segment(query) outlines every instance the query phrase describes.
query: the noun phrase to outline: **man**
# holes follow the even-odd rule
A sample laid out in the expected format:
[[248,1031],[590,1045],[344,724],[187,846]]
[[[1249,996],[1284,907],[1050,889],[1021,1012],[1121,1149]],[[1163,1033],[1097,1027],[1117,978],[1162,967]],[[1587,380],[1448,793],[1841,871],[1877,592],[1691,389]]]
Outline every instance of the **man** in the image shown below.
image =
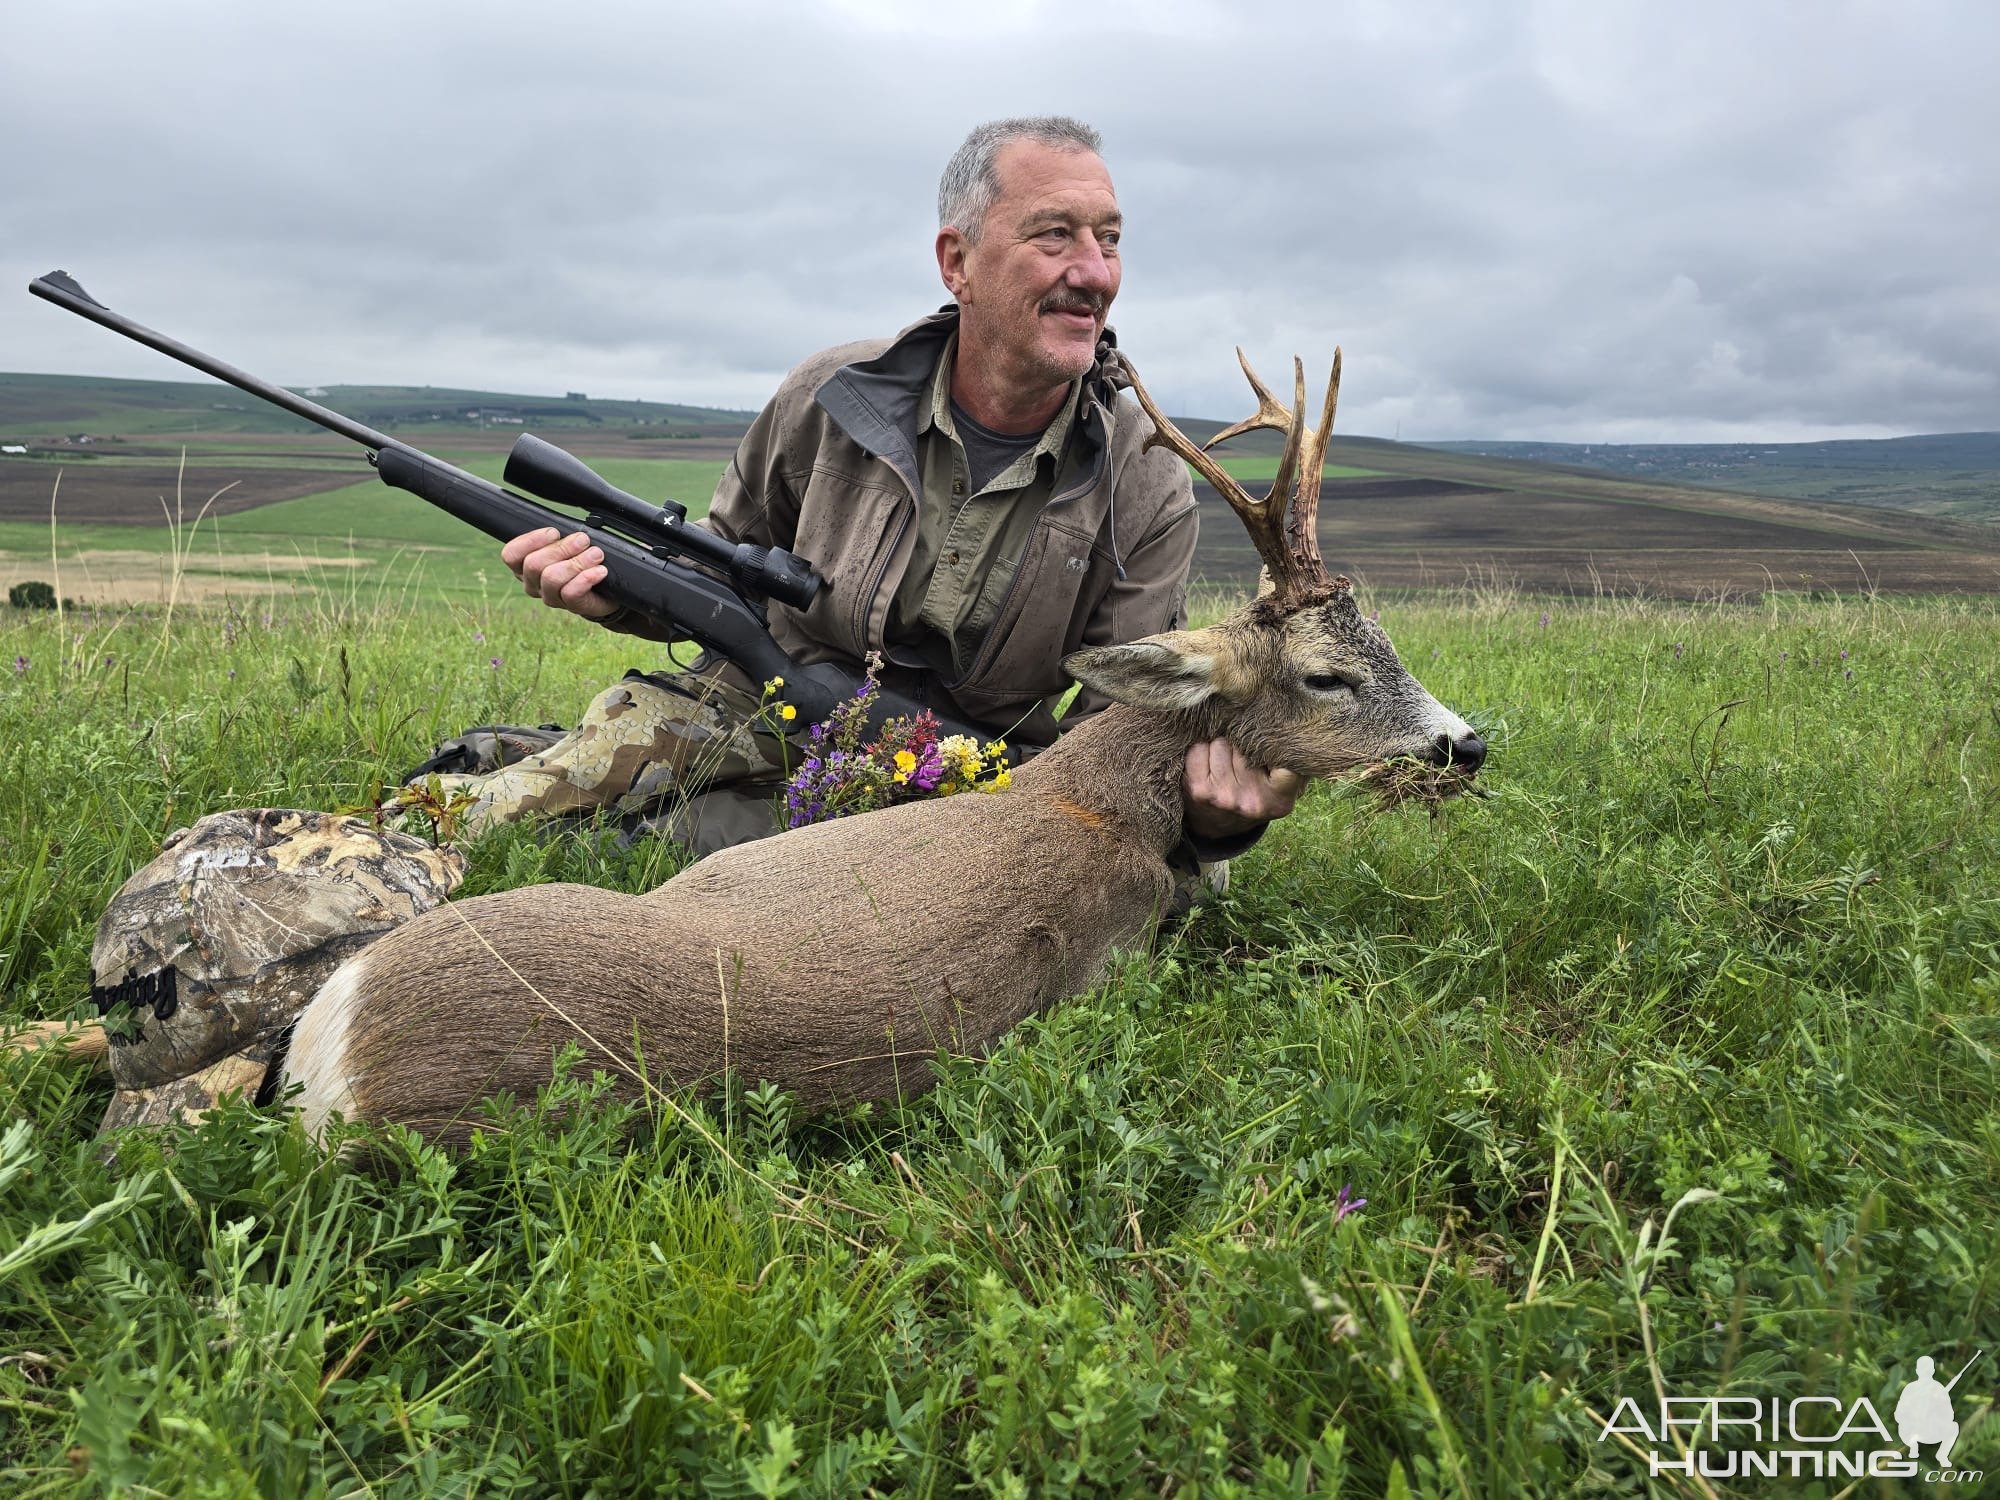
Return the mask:
[[1907,1384],[1899,1397],[1894,1413],[1899,1437],[1912,1459],[1919,1458],[1921,1445],[1936,1444],[1936,1463],[1942,1468],[1950,1466],[1950,1454],[1961,1430],[1955,1419],[1950,1387],[1934,1380],[1935,1360],[1927,1355],[1916,1360],[1917,1378]]
[[[797,660],[858,662],[869,650],[883,653],[885,685],[1031,749],[1053,741],[1065,654],[1084,646],[1128,641],[1180,625],[1197,518],[1186,468],[1163,450],[1144,451],[1149,423],[1118,391],[1126,383],[1106,316],[1120,286],[1122,220],[1095,130],[1067,118],[1039,116],[980,125],[953,156],[940,183],[936,263],[954,304],[888,340],[838,347],[792,371],[745,437],[703,524],[728,539],[786,546],[815,563],[830,585],[809,611],[771,606],[772,634]],[[788,750],[753,684],[729,664],[699,663],[689,670],[629,678],[594,701],[578,729],[540,754],[468,783],[473,829],[524,814],[611,807],[630,812],[678,792],[663,829],[703,852],[775,831],[771,792],[786,770]],[[1203,860],[1225,860],[1291,807],[1302,781],[1287,771],[1254,768],[1221,739],[1190,751],[1185,781],[1191,844]],[[502,560],[543,603],[636,635],[647,628],[594,591],[607,572],[587,538],[546,529],[509,541]],[[1104,705],[1086,693],[1068,711],[1078,718]]]

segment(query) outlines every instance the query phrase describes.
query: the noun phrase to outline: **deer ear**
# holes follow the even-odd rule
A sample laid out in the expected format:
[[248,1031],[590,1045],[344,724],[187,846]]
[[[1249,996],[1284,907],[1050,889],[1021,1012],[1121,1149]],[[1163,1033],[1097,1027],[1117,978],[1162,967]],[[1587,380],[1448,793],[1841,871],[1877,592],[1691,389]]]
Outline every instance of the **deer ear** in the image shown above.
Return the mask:
[[1063,660],[1064,670],[1081,684],[1126,705],[1161,712],[1196,708],[1217,692],[1217,653],[1206,631],[1165,633],[1124,645],[1090,648],[1073,653]]

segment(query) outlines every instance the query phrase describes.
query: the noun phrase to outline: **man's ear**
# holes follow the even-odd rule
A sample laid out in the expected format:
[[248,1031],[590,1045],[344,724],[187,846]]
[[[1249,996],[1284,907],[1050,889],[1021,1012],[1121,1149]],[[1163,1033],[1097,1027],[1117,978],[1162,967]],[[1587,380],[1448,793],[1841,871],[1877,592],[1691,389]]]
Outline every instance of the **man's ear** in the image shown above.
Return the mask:
[[1063,669],[1080,683],[1122,704],[1162,712],[1196,708],[1217,693],[1226,674],[1220,644],[1210,631],[1176,631],[1150,637],[1125,645],[1088,648],[1065,657]]
[[968,300],[968,279],[966,273],[967,245],[962,232],[955,226],[947,225],[939,230],[934,244],[941,280],[955,301],[963,303]]

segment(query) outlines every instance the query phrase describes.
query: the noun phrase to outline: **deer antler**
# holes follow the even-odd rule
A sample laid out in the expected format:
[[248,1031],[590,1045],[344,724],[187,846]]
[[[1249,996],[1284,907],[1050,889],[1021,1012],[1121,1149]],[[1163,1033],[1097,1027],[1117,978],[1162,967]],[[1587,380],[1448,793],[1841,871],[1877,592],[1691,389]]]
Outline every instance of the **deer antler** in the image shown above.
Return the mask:
[[[1319,425],[1306,432],[1296,494],[1289,518],[1287,541],[1296,566],[1324,580],[1325,573],[1318,546],[1317,511],[1323,476],[1324,456],[1334,423],[1342,371],[1342,351],[1336,346]],[[1299,386],[1299,406],[1303,409],[1304,391],[1302,374]]]
[[[1317,541],[1317,507],[1325,449],[1332,425],[1340,376],[1340,353],[1337,349],[1320,427],[1311,430],[1304,425],[1305,389],[1302,362],[1295,358],[1295,400],[1289,414],[1256,375],[1239,346],[1239,362],[1258,399],[1259,410],[1197,447],[1158,410],[1127,360],[1125,366],[1133,392],[1155,429],[1143,447],[1163,446],[1188,462],[1221,494],[1242,521],[1272,579],[1277,603],[1292,605],[1316,604],[1335,592],[1337,584],[1326,576]],[[1287,438],[1271,488],[1262,499],[1254,497],[1210,456],[1208,450],[1240,434],[1257,429],[1283,430]]]

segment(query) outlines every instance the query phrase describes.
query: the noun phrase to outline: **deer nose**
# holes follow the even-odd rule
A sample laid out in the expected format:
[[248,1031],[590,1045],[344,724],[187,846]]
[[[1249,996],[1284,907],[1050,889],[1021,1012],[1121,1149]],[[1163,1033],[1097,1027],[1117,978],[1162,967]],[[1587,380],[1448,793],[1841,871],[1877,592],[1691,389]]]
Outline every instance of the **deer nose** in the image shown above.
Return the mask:
[[1483,764],[1487,748],[1486,743],[1475,733],[1469,733],[1455,740],[1447,734],[1441,733],[1432,741],[1428,758],[1435,766],[1455,768],[1467,774],[1476,773]]

